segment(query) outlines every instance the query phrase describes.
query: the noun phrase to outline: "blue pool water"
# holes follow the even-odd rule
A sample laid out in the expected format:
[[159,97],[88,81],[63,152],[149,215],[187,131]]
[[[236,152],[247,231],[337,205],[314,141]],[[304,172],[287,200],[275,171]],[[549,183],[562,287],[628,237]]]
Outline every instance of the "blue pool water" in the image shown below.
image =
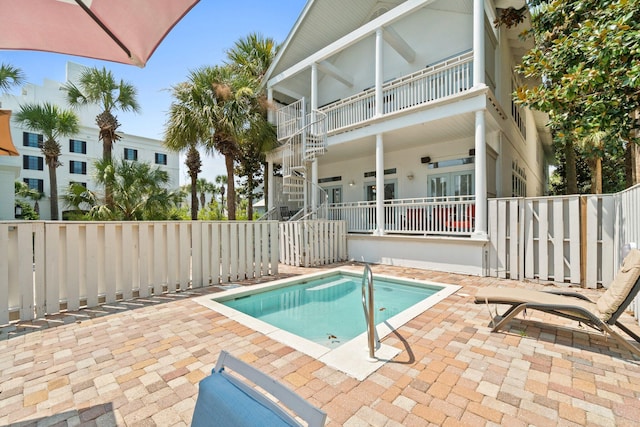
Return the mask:
[[[229,307],[282,329],[333,349],[366,331],[366,326],[362,304],[361,284],[362,276],[345,272],[338,272],[330,276],[316,279],[298,284],[219,302]],[[412,284],[408,281],[374,277],[375,323],[379,324],[438,292],[443,287],[423,284]]]

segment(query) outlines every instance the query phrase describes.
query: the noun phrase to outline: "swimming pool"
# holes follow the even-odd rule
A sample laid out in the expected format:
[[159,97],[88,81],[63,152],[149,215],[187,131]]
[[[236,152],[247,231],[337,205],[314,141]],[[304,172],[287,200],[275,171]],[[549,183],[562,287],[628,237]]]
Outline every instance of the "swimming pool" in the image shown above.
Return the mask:
[[[228,318],[312,357],[361,381],[400,352],[401,348],[382,343],[375,351],[376,361],[372,362],[369,358],[361,296],[362,267],[357,270],[342,268],[250,286],[223,286],[226,290],[217,294],[198,297],[193,300],[223,315]],[[376,274],[374,278],[375,313],[376,332],[381,341],[395,330],[458,290],[461,286],[380,275]],[[301,299],[303,294],[312,294],[307,297],[319,304],[301,304],[315,307],[315,311],[305,316],[314,316],[315,322],[287,319],[280,311],[281,306],[288,308],[294,300]],[[347,308],[336,308],[334,302],[322,301],[326,298],[343,301],[354,297],[347,297],[351,279],[355,279],[356,297]],[[402,298],[387,300],[384,294],[397,294],[396,288],[406,288],[409,294],[422,294],[413,300]],[[306,331],[300,332],[294,329],[305,324],[304,330],[311,323],[320,324],[319,329],[312,335],[317,335],[320,342],[314,341],[314,337],[305,338]],[[349,334],[337,328],[347,323],[359,324],[363,327]],[[262,319],[239,311],[248,307],[257,312],[262,311]],[[270,318],[279,318],[280,323],[272,324]],[[256,298],[252,295],[263,293],[262,298]],[[299,316],[297,308],[290,311]],[[277,291],[270,295],[264,292]],[[342,317],[347,311],[350,316]],[[425,290],[429,295],[420,293]]]
[[[366,331],[366,324],[361,301],[361,275],[340,271],[329,276],[305,280],[301,283],[289,286],[236,297],[226,300],[217,299],[222,304],[279,328],[330,348],[336,348]],[[409,284],[405,281],[374,278],[374,321],[376,325],[385,321],[440,290],[443,286]]]

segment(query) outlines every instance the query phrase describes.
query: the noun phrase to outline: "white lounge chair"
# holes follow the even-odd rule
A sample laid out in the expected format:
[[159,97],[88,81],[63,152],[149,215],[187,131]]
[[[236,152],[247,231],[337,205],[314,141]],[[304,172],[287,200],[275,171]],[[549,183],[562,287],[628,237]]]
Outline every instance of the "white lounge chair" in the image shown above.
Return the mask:
[[[303,426],[285,407],[294,413],[310,427],[323,427],[326,420],[326,413],[312,405],[290,389],[248,364],[232,356],[227,351],[222,351],[212,374],[199,383],[199,392],[192,421],[192,427],[245,427],[254,426],[258,427],[285,426]],[[278,401],[272,399],[252,385],[260,387]],[[242,380],[240,376],[252,383]]]

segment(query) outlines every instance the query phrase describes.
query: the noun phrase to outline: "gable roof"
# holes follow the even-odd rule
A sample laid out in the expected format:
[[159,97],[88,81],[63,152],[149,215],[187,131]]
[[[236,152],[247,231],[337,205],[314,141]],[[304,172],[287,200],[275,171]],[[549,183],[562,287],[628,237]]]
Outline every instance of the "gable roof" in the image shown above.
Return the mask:
[[406,1],[407,0],[308,0],[303,10],[286,39],[282,44],[275,59],[265,76],[265,81],[294,65],[310,55],[353,31],[372,19]]

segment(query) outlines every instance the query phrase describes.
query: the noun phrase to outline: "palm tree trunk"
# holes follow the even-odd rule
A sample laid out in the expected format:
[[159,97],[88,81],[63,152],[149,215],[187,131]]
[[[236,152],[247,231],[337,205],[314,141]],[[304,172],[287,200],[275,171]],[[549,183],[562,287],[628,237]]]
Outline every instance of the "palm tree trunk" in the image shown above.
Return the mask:
[[191,180],[191,218],[193,221],[197,220],[198,212],[198,206],[197,183],[197,174],[190,174]]
[[248,178],[247,179],[247,187],[251,191],[248,191],[247,198],[248,203],[247,204],[247,220],[252,221],[253,219],[253,193],[250,189],[253,189],[253,179],[252,174],[249,174]]
[[[112,163],[112,147],[113,143],[110,136],[103,133],[103,160]],[[105,185],[105,204],[109,210],[113,211],[114,206],[113,195],[113,189],[111,184],[108,181]]]
[[56,221],[59,219],[58,204],[57,175],[56,172],[56,167],[52,165],[49,168],[50,194],[51,218],[52,220]]
[[591,192],[594,194],[602,194],[602,160],[599,156],[589,161],[589,165],[591,169]]
[[236,220],[236,211],[235,194],[234,171],[234,157],[226,154],[225,158],[225,162],[227,173],[228,180],[227,181],[227,202],[228,220]]
[[566,173],[566,195],[578,194],[577,180],[576,157],[574,148],[573,143],[567,140],[564,146],[565,151]]

